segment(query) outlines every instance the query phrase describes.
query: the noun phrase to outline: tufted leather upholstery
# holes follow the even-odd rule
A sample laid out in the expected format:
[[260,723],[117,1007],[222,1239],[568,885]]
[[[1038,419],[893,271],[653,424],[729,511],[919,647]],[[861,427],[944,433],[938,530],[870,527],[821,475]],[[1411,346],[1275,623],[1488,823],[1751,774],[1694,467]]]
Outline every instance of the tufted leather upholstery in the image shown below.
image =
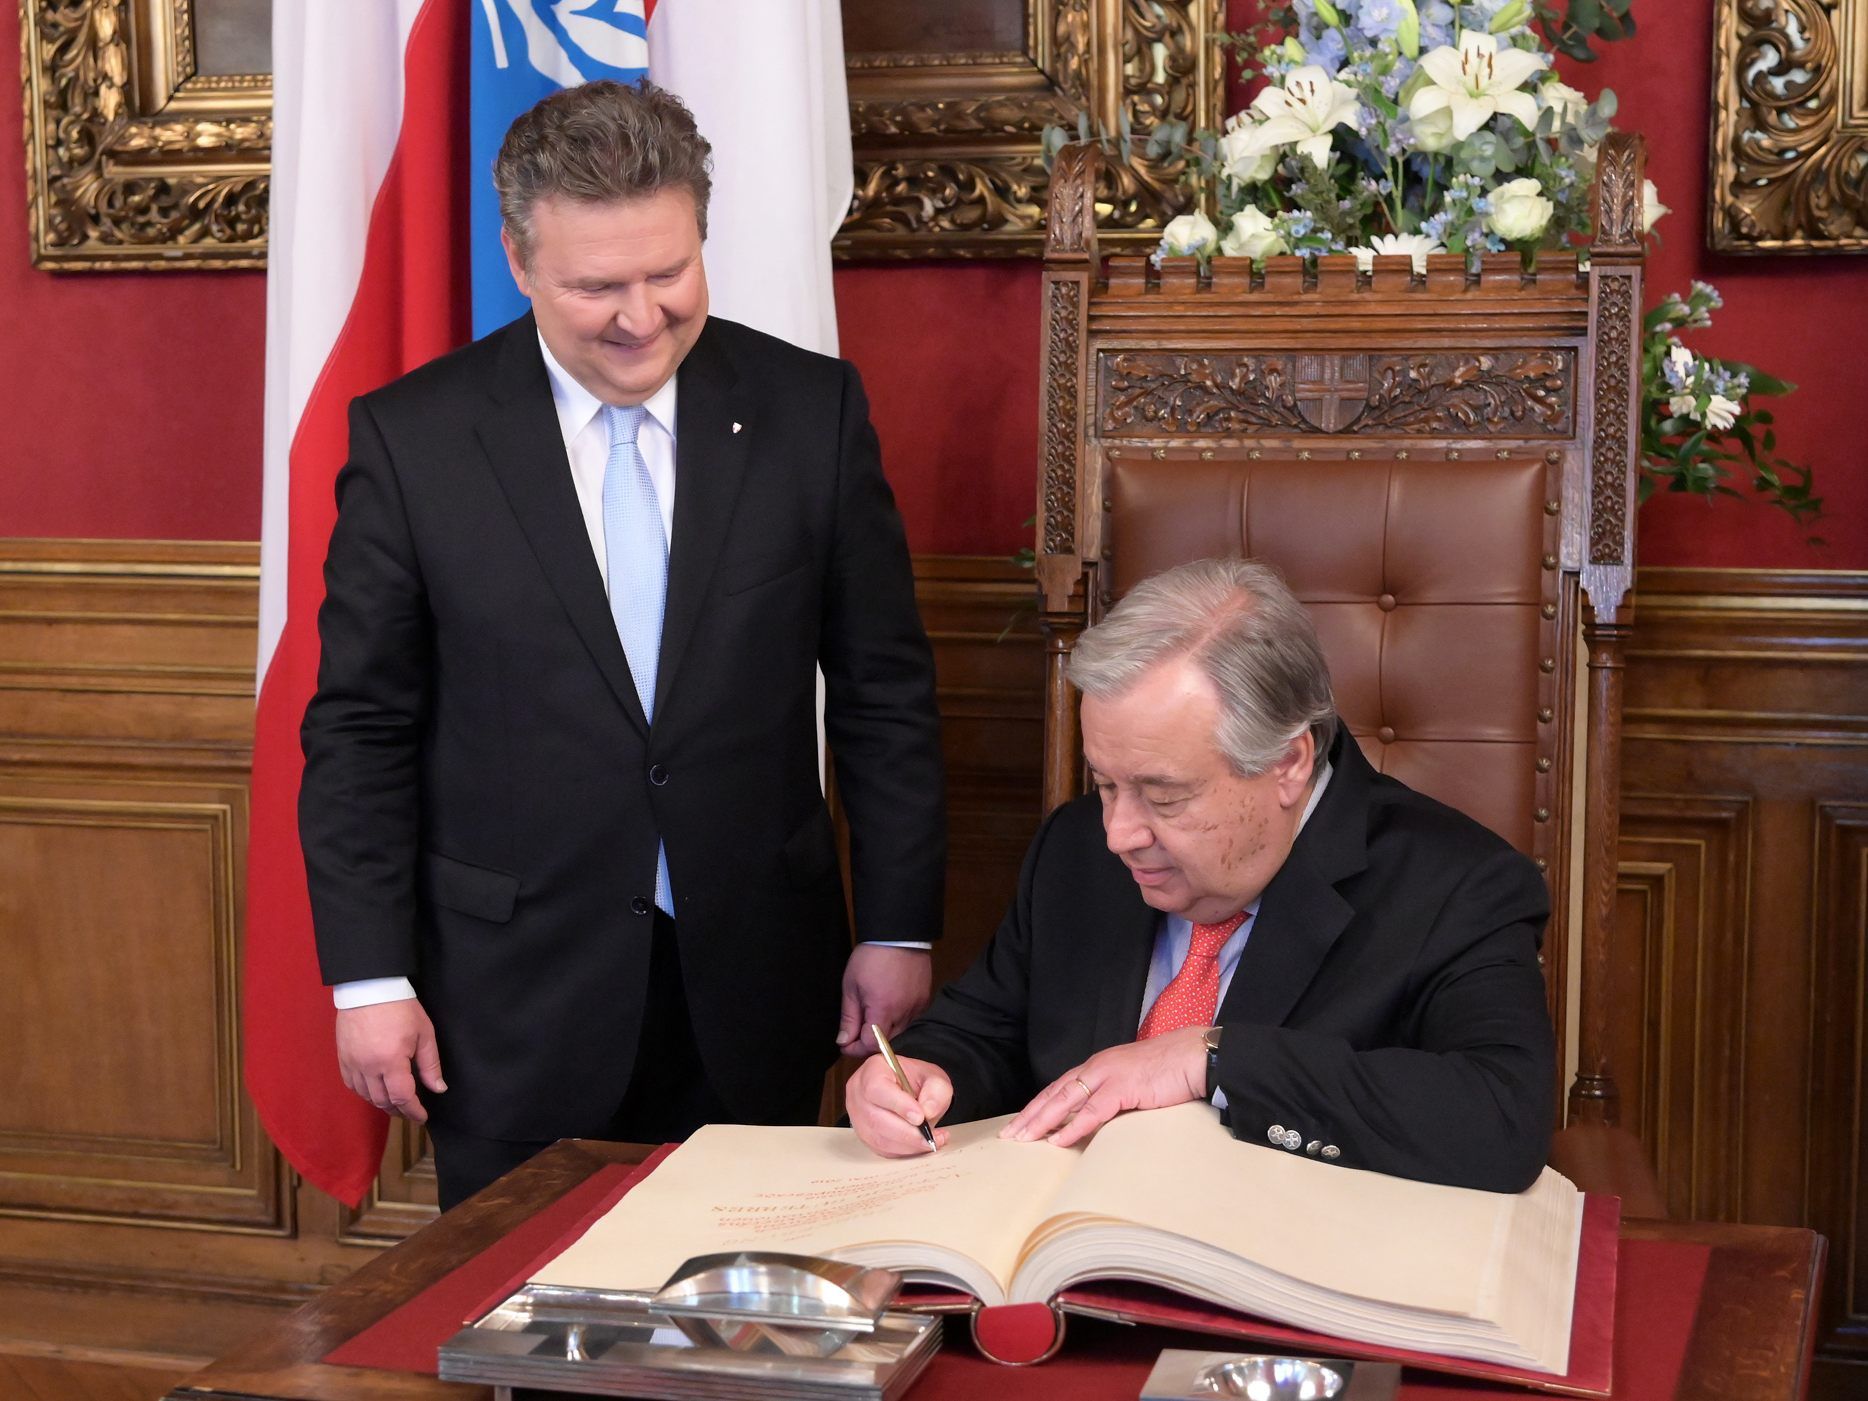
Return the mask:
[[1470,814],[1529,854],[1534,851],[1540,659],[1548,654],[1551,630],[1541,609],[1556,597],[1550,572],[1540,567],[1547,534],[1545,469],[1537,460],[1458,462],[1395,459],[1324,462],[1237,456],[1116,451],[1109,462],[1104,572],[1112,602],[1144,577],[1182,561],[1209,556],[1245,556],[1276,566],[1315,618],[1330,667],[1339,711],[1375,767]]

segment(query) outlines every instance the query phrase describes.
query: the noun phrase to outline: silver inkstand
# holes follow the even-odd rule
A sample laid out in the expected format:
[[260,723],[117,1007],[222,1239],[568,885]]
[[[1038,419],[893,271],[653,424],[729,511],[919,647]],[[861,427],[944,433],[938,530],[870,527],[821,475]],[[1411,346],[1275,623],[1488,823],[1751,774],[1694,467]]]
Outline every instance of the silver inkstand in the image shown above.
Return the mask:
[[1142,1389],[1140,1401],[1211,1401],[1215,1398],[1243,1398],[1247,1401],[1393,1401],[1399,1390],[1401,1368],[1395,1364],[1332,1358],[1163,1349]]
[[691,1258],[657,1291],[601,1290],[527,1284],[442,1344],[438,1354],[441,1379],[494,1386],[496,1401],[511,1401],[513,1388],[641,1398],[775,1398],[806,1401],[895,1401],[917,1378],[941,1344],[940,1320],[889,1308],[901,1283],[899,1274],[819,1258],[766,1252],[737,1252]]

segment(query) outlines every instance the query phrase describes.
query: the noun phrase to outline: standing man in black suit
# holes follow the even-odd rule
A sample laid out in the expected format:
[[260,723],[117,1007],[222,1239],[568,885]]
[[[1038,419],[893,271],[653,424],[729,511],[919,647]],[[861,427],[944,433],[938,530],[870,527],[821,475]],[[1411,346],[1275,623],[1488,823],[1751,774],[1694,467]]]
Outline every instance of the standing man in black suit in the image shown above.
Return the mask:
[[[896,1029],[926,1003],[943,890],[944,812],[931,653],[915,609],[906,544],[854,369],[709,314],[704,258],[710,150],[680,101],[655,87],[600,82],[554,94],[513,123],[495,167],[509,260],[532,314],[355,402],[327,565],[319,688],[306,713],[300,818],[322,973],[337,989],[339,1063],[350,1087],[385,1110],[429,1124],[444,1208],[561,1136],[676,1140],[706,1121],[812,1122],[834,1052],[869,1050],[868,1022]],[[815,673],[822,666],[827,734],[852,835],[855,952],[818,761]]]
[[917,1124],[1018,1112],[1002,1136],[1071,1145],[1121,1112],[1212,1099],[1236,1138],[1342,1165],[1500,1192],[1528,1187],[1546,1159],[1553,1115],[1554,1045],[1536,953],[1550,907],[1533,863],[1469,818],[1374,772],[1336,715],[1327,668],[1309,616],[1271,569],[1241,560],[1204,560],[1148,579],[1078,640],[1068,673],[1080,692],[1083,745],[1097,791],[1054,812],[1029,849],[1015,902],[983,956],[895,1041],[914,1093],[902,1091],[878,1056],[863,1064],[848,1085],[849,1119],[865,1143],[888,1156],[926,1151]]

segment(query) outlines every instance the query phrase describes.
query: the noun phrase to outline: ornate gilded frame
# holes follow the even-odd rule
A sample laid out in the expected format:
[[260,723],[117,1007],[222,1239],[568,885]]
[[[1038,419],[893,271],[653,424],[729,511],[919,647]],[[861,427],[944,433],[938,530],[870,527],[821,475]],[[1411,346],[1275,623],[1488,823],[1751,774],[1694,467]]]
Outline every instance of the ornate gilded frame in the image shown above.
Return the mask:
[[[1079,113],[1112,132],[1124,114],[1137,137],[1168,120],[1215,127],[1222,116],[1224,61],[1215,38],[1223,30],[1223,0],[994,0],[1022,13],[1025,40],[1017,52],[869,54],[852,62],[849,75],[857,193],[835,251],[843,259],[1039,256],[1048,186],[1040,144],[1047,124],[1075,128]],[[271,75],[200,76],[195,73],[194,0],[20,0],[32,258],[36,267],[53,270],[264,267],[271,128]],[[1098,191],[1105,245],[1152,244],[1155,230],[1190,203],[1179,158],[1110,165]]]
[[51,270],[260,268],[265,265],[268,174],[272,135],[270,74],[200,77],[195,70],[194,0],[21,0],[29,216],[33,265]]
[[1708,242],[1713,251],[1733,253],[1868,252],[1868,0],[1719,0],[1714,41],[1713,122],[1708,189]]
[[[1041,150],[1043,127],[1057,124],[1075,132],[1079,112],[1114,133],[1124,112],[1137,137],[1170,119],[1213,128],[1222,118],[1224,62],[1216,41],[1223,28],[1223,0],[1001,0],[1024,11],[1026,37],[1022,51],[1013,53],[877,54],[851,59],[849,81],[856,174],[853,206],[834,247],[846,259],[1041,256],[1048,181]],[[1180,180],[1185,164],[1177,158],[1111,166],[1099,190],[1099,218],[1105,245],[1152,243],[1160,226],[1192,203]]]

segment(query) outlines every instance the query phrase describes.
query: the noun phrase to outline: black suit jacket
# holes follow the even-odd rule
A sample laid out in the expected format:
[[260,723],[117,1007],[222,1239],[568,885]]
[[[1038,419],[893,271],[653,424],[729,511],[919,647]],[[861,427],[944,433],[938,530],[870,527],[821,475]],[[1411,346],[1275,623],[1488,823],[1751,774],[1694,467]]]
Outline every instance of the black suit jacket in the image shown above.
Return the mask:
[[600,1131],[650,1047],[639,1047],[658,837],[667,845],[688,1001],[709,1079],[736,1115],[751,1122],[812,1112],[823,1070],[834,1059],[838,988],[850,940],[833,830],[818,778],[814,667],[826,675],[826,726],[851,827],[855,919],[864,938],[931,940],[939,936],[945,825],[931,654],[917,615],[904,537],[853,368],[713,317],[678,370],[676,499],[654,726],[646,725],[579,508],[531,316],[355,401],[326,568],[319,687],[305,717],[300,826],[325,981],[408,975],[435,1023],[449,1089],[429,1106],[447,1121],[483,1135],[529,1140]]
[[[1518,1191],[1534,1179],[1547,1155],[1555,1089],[1553,1039],[1536,952],[1548,914],[1547,891],[1533,864],[1489,831],[1453,810],[1374,772],[1347,731],[1338,732],[1329,787],[1268,887],[1218,1016],[1222,1032],[1218,1079],[1234,1136],[1272,1148],[1271,1129],[1297,1132],[1304,1147],[1336,1145],[1339,1165],[1499,1191]],[[1135,1039],[1159,915],[1143,902],[1130,874],[1105,846],[1097,798],[1089,796],[1063,806],[1042,826],[1026,858],[1016,898],[988,950],[895,1041],[898,1051],[942,1065],[955,1082],[955,1121],[1010,1112],[1092,1053]]]

